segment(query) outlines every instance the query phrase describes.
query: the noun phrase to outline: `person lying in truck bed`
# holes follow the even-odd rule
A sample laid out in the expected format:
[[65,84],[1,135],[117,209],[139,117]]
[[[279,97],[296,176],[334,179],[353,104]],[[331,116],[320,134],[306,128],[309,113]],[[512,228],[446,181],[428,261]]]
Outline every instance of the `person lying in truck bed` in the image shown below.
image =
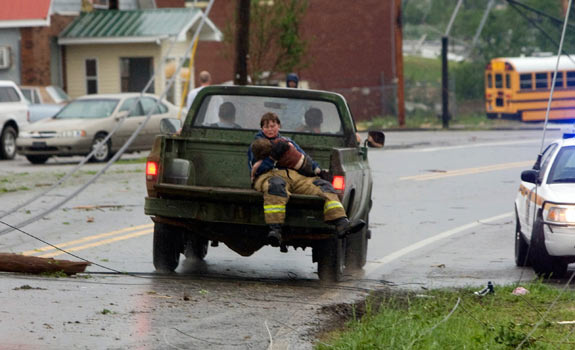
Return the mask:
[[[258,138],[252,143],[251,148],[255,162],[252,167],[251,176],[252,184],[255,178],[255,174],[263,160],[269,157],[276,162],[276,166],[283,168],[287,168],[295,170],[302,175],[310,177],[318,176],[322,177],[322,171],[317,165],[314,170],[314,163],[310,156],[304,154],[298,151],[293,144],[283,137],[279,137],[272,141],[266,138]],[[283,153],[280,157],[278,155]]]
[[[254,189],[264,194],[264,218],[269,227],[268,242],[273,246],[282,246],[282,226],[285,220],[286,210],[286,205],[289,200],[290,193],[310,195],[315,195],[324,198],[324,220],[328,223],[334,225],[338,236],[342,237],[350,233],[357,232],[363,228],[365,222],[361,220],[350,222],[340,201],[331,183],[316,176],[310,177],[299,174],[296,170],[278,166],[277,162],[271,158],[280,159],[288,151],[289,147],[282,146],[283,142],[277,142],[272,147],[271,156],[263,159],[254,175],[255,178],[253,184]],[[272,142],[281,137],[291,144],[294,148],[305,156],[308,155],[291,139],[282,137],[279,132],[281,125],[279,117],[275,113],[269,112],[263,115],[260,121],[261,130],[255,135],[255,139],[266,138]],[[248,149],[248,160],[251,174],[252,169],[256,162],[251,146]],[[314,173],[319,166],[312,159],[312,168]]]

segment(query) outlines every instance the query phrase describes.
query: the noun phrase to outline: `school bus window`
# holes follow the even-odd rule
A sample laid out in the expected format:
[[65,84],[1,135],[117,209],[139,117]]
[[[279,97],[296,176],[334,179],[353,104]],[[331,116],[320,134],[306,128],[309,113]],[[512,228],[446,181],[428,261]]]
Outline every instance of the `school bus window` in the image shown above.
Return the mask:
[[[563,72],[557,72],[557,76],[555,82],[555,87],[558,88],[563,88]],[[554,75],[552,72],[552,76]]]
[[487,86],[488,88],[492,88],[493,87],[492,80],[492,76],[491,74],[487,74],[486,78],[487,82]]
[[523,90],[531,90],[533,87],[532,78],[532,74],[530,73],[526,73],[528,74],[520,74],[520,89]]
[[495,74],[495,88],[502,88],[502,74]]
[[536,89],[546,89],[548,86],[548,82],[547,73],[536,73],[535,76],[536,85]]
[[506,74],[505,77],[505,86],[506,84],[505,88],[510,89],[511,87],[511,83],[510,74]]
[[575,87],[575,71],[570,71],[566,72],[567,76],[566,83],[567,83],[567,87]]

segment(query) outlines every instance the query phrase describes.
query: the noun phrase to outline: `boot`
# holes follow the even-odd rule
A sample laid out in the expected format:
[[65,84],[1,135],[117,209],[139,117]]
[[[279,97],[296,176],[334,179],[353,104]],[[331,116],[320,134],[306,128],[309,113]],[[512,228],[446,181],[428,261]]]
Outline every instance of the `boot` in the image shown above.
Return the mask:
[[357,219],[352,222],[351,223],[347,217],[343,217],[335,220],[334,222],[337,235],[341,238],[353,233],[359,232],[365,225],[365,221],[361,220],[362,219]]
[[273,247],[279,247],[282,241],[281,230],[281,225],[279,224],[270,224],[269,226],[270,230],[267,237],[268,241],[269,244]]

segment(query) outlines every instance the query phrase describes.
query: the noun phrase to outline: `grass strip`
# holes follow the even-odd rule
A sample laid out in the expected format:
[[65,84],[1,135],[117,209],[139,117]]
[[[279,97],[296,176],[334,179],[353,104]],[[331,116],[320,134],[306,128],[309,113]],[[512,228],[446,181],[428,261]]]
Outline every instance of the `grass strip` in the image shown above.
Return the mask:
[[[317,350],[338,349],[489,349],[515,349],[533,328],[561,291],[556,287],[537,281],[523,285],[531,292],[526,295],[512,295],[514,286],[495,287],[495,294],[489,294],[482,297],[473,294],[478,288],[468,288],[452,290],[434,290],[419,294],[403,291],[374,294],[362,305],[357,305],[352,319],[348,321],[343,329],[324,334],[316,346]],[[564,321],[575,321],[575,291],[568,290],[562,294],[557,303],[542,324],[523,345],[521,349],[575,349],[575,323],[558,323]]]

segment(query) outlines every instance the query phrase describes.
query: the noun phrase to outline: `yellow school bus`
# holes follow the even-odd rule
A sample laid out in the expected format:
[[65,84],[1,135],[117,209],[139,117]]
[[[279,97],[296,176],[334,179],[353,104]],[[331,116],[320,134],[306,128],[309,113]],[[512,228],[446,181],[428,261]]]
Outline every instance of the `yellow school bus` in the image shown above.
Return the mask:
[[[485,69],[485,95],[486,111],[488,118],[510,118],[525,121],[544,121],[554,72],[557,62],[557,55],[547,57],[530,57],[496,58],[492,59]],[[575,120],[575,63],[566,56],[561,56],[549,117],[549,120]]]

